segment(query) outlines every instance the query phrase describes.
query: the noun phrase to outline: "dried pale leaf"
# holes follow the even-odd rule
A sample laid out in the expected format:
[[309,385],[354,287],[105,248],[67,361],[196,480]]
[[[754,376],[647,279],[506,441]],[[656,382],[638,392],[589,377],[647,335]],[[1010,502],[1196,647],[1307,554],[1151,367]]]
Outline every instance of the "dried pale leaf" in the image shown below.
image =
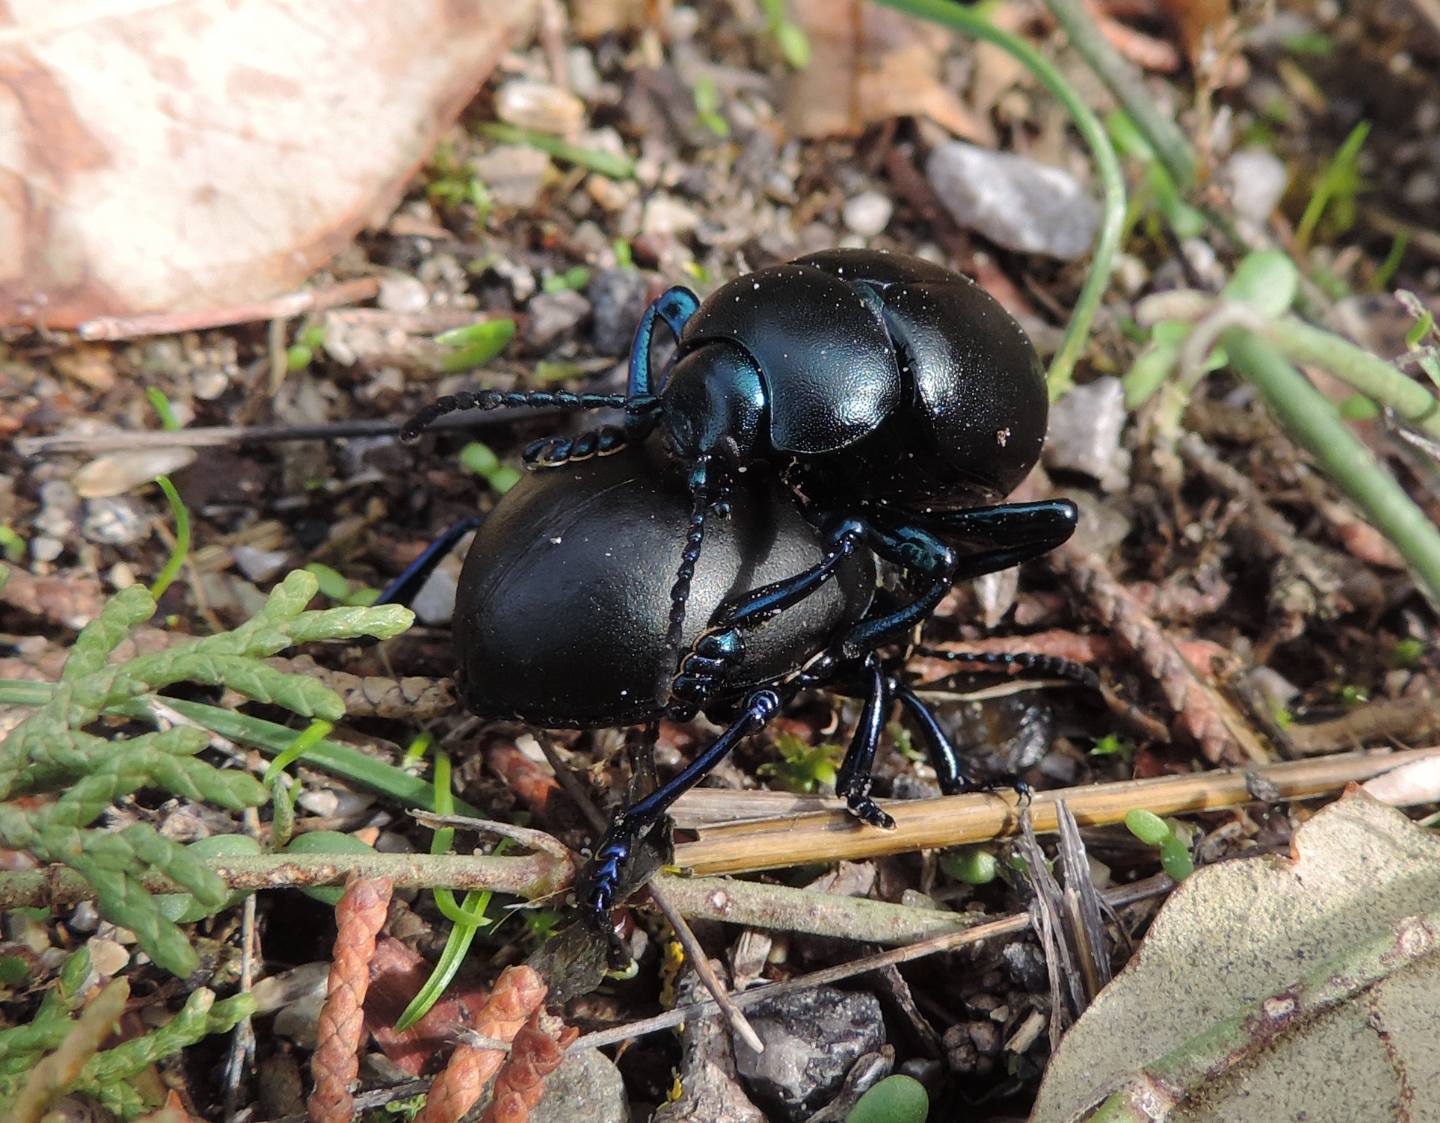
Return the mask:
[[345,245],[362,226],[392,207],[414,169],[530,17],[534,0],[428,0],[400,5],[382,0],[249,0],[186,0],[142,5],[124,0],[12,0],[0,8],[0,322],[67,327],[94,316],[231,305],[288,291]]
[[110,453],[100,456],[81,467],[74,475],[72,482],[78,495],[83,498],[98,498],[122,495],[138,487],[152,483],[157,476],[179,471],[193,463],[197,454],[193,448],[157,448]]
[[793,0],[790,9],[793,20],[802,27],[813,48],[810,66],[791,75],[786,95],[786,125],[794,136],[857,135],[870,125],[899,116],[926,116],[957,137],[992,145],[996,142],[990,124],[960,101],[941,81],[941,61],[952,40],[949,31],[874,5],[849,2],[839,5],[823,0]]
[[1291,857],[1267,856],[1212,865],[1187,879],[1161,911],[1138,953],[1071,1030],[1052,1059],[1031,1122],[1077,1119],[1110,1096],[1123,1102],[1114,1118],[1131,1118],[1142,1102],[1152,1119],[1385,1119],[1406,1117],[1408,1099],[1419,1089],[1440,1087],[1440,1055],[1433,1049],[1433,1026],[1440,1009],[1440,958],[1434,953],[1440,919],[1440,840],[1363,793],[1355,792],[1321,811],[1295,834]]
[[1440,802],[1440,757],[1423,759],[1394,769],[1362,784],[1363,790],[1376,799],[1392,806],[1404,806]]

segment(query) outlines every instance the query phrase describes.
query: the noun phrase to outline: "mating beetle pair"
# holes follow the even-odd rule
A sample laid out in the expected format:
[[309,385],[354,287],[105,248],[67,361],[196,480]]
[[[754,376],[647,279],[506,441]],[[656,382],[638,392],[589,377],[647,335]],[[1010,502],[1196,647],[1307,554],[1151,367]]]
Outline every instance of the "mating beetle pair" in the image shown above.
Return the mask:
[[[585,873],[578,894],[584,914],[603,927],[634,840],[741,739],[759,729],[799,690],[824,686],[863,698],[861,718],[836,786],[853,812],[871,826],[894,825],[869,796],[871,762],[892,702],[898,701],[919,726],[946,791],[965,785],[953,746],[900,674],[904,656],[880,656],[928,618],[953,583],[1018,564],[1060,545],[1074,530],[1077,509],[1066,500],[994,505],[1033,468],[1044,439],[1047,403],[1043,369],[1023,330],[988,294],[966,279],[917,258],[837,249],[743,276],[701,301],[683,287],[669,290],[647,309],[635,336],[626,395],[488,391],[442,398],[404,427],[408,438],[451,410],[539,405],[625,410],[624,426],[539,442],[526,451],[534,472],[501,501],[476,539],[461,579],[455,621],[465,701],[475,713],[554,726],[593,727],[704,713],[728,724],[722,734],[673,780],[617,815]],[[651,344],[659,322],[678,342],[662,378],[652,376]],[[902,593],[876,593],[876,561],[898,569]],[[657,559],[681,555],[672,581]]]

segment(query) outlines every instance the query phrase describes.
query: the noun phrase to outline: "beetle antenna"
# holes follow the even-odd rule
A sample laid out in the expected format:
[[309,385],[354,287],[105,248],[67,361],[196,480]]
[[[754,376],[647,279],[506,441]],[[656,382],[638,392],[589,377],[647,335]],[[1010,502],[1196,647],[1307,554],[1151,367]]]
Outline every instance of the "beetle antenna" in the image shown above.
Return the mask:
[[685,544],[671,593],[671,605],[661,677],[657,685],[657,697],[663,700],[668,697],[670,683],[678,666],[679,652],[691,584],[701,552],[709,500],[709,454],[702,454],[693,464],[689,479],[692,506]]
[[623,409],[630,415],[650,413],[658,407],[660,399],[653,395],[575,393],[570,391],[508,391],[487,390],[476,392],[463,392],[439,398],[413,415],[400,430],[401,441],[411,442],[442,416],[459,411],[533,407],[567,409]]

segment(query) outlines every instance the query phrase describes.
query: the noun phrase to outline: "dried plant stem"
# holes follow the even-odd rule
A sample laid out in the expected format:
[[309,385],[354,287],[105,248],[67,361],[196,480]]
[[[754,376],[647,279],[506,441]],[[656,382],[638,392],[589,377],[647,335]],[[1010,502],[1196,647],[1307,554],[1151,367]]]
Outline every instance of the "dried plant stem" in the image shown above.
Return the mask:
[[1245,719],[1216,691],[1200,679],[1173,642],[1133,594],[1118,581],[1097,558],[1070,544],[1049,555],[1050,565],[1067,577],[1102,622],[1133,652],[1144,669],[1154,678],[1176,715],[1179,726],[1200,746],[1202,752],[1211,763],[1265,762],[1270,756]]
[[[1033,922],[1029,913],[1020,913],[976,925],[964,931],[947,934],[824,969],[783,982],[754,987],[734,997],[736,1004],[745,1007],[786,994],[806,990],[851,978],[857,975],[976,944],[991,938],[1016,934],[1027,929]],[[648,1019],[582,1036],[573,1043],[571,1050],[603,1047],[645,1034],[671,1028],[692,1019],[716,1016],[719,1010],[712,1001],[678,1008]],[[1106,891],[1100,895],[1111,908],[1117,908],[1168,892],[1175,884],[1164,874]]]
[[[701,874],[735,873],[782,867],[823,854],[827,861],[860,860],[907,851],[974,843],[1019,833],[1018,797],[1009,792],[951,796],[928,800],[881,801],[898,825],[892,832],[862,827],[844,811],[828,811],[707,829],[701,840],[676,846],[675,863]],[[1250,784],[1259,783],[1287,801],[1336,794],[1350,783],[1363,781],[1411,761],[1440,755],[1440,746],[1406,751],[1350,754],[1243,769],[1225,769],[1183,776],[1093,785],[1034,794],[1029,810],[1037,832],[1054,832],[1057,828],[1056,804],[1062,797],[1080,825],[1090,827],[1122,822],[1127,812],[1140,807],[1165,816],[1244,805],[1255,801]]]

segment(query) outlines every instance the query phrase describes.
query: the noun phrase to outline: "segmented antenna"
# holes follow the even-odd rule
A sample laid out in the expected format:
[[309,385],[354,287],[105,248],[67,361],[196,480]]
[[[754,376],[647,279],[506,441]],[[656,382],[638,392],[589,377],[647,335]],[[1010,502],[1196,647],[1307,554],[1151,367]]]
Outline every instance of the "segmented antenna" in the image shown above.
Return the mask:
[[1100,679],[1092,669],[1080,663],[1054,655],[1032,652],[969,652],[945,650],[921,646],[914,649],[915,654],[951,662],[970,663],[1015,667],[1038,674],[1067,679],[1097,690],[1101,687]]
[[471,410],[535,407],[567,409],[623,409],[632,415],[648,412],[658,407],[659,399],[653,395],[629,396],[622,394],[577,393],[569,391],[508,391],[487,390],[475,392],[462,392],[441,397],[416,413],[400,430],[401,441],[412,441],[437,420],[450,413]]
[[702,455],[692,466],[689,479],[692,506],[685,544],[671,592],[671,604],[661,676],[657,684],[657,699],[668,702],[671,681],[678,667],[681,642],[691,584],[702,547],[709,500],[709,455]]

